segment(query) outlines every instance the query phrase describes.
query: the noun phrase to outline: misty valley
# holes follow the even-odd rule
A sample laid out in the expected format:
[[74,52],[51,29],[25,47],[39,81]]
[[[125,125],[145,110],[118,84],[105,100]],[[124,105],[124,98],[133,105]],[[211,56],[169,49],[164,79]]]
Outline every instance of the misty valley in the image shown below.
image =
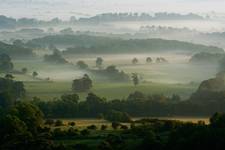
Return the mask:
[[155,150],[202,149],[212,149],[221,150],[225,148],[225,59],[224,44],[225,38],[224,17],[210,14],[204,15],[196,13],[171,13],[167,12],[145,13],[119,13],[106,13],[98,14],[87,17],[78,17],[73,16],[68,20],[57,18],[42,20],[38,18],[16,18],[5,15],[0,15],[0,136],[0,149],[5,150],[109,150],[122,150],[151,149]]

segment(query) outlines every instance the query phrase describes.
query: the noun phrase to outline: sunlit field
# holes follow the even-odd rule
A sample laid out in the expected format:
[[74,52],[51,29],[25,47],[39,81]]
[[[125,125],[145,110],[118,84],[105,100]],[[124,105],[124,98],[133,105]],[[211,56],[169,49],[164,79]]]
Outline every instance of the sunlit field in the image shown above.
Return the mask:
[[[65,126],[66,124],[67,126],[68,122],[74,122],[76,123],[76,127],[80,128],[84,128],[91,125],[96,125],[99,130],[101,125],[106,125],[110,128],[107,128],[112,130],[113,129],[109,126],[111,126],[111,122],[105,120],[99,119],[85,119],[87,118],[83,119],[82,118],[80,119],[62,119],[62,120]],[[142,118],[147,119],[145,118],[152,119],[169,120],[173,120],[177,121],[186,122],[199,123],[197,122],[202,121],[206,123],[207,124],[209,124],[209,118],[205,117],[159,117],[153,118],[155,117],[148,118],[150,117],[143,118],[145,117],[142,117],[138,118],[132,118],[135,122],[135,120],[144,119]],[[130,124],[126,124],[124,125],[128,125]]]

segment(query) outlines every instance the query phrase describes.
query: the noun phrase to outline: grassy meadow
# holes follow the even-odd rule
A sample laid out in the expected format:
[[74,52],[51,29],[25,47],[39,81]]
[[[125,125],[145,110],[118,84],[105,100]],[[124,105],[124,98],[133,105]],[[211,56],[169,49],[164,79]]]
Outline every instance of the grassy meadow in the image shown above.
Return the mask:
[[[65,94],[72,93],[71,89],[73,80],[82,77],[86,72],[79,69],[74,65],[77,61],[82,60],[91,68],[95,68],[95,61],[97,57],[102,57],[104,61],[103,63],[104,67],[111,65],[115,65],[120,70],[122,70],[129,75],[133,73],[138,73],[141,77],[141,82],[136,88],[131,81],[127,83],[119,82],[113,82],[107,81],[95,76],[90,75],[93,81],[93,88],[89,91],[94,93],[109,100],[116,99],[125,99],[131,93],[135,91],[140,91],[146,94],[163,94],[167,96],[174,94],[179,94],[184,99],[188,98],[197,88],[202,79],[206,79],[212,77],[216,74],[217,70],[216,66],[204,65],[191,65],[188,61],[191,56],[179,54],[125,54],[85,55],[63,56],[71,63],[64,65],[51,64],[43,62],[43,57],[44,52],[40,51],[40,56],[34,59],[27,59],[13,60],[15,70],[20,70],[24,67],[28,68],[28,73],[26,75],[18,74],[14,74],[15,80],[23,81],[27,91],[27,95],[29,99],[36,96],[44,100],[51,100]],[[158,57],[163,57],[168,60],[169,63],[165,64],[158,64],[156,63],[146,64],[146,57],[151,57],[154,61]],[[78,93],[81,100],[85,99],[87,93]],[[32,78],[32,71],[38,71],[38,78]],[[134,65],[131,62],[133,58],[138,58],[138,64]],[[0,76],[4,76],[4,74],[0,74]],[[49,81],[45,80],[48,78],[50,79]]]
[[[196,90],[196,85],[174,84],[150,83],[143,83],[139,85],[135,88],[132,83],[113,83],[109,82],[107,83],[94,83],[93,87],[90,92],[92,92],[102,97],[104,97],[110,100],[113,99],[125,99],[131,93],[135,91],[141,91],[146,94],[164,94],[169,96],[176,93],[182,95],[183,98],[188,98],[189,95]],[[60,97],[63,93],[64,94],[72,93],[71,88],[72,82],[52,82],[32,81],[30,82],[24,82],[28,95],[29,98],[36,96],[41,98],[42,99],[47,100],[51,100],[54,98]],[[88,93],[78,93],[80,97],[81,100],[84,100],[87,94]]]

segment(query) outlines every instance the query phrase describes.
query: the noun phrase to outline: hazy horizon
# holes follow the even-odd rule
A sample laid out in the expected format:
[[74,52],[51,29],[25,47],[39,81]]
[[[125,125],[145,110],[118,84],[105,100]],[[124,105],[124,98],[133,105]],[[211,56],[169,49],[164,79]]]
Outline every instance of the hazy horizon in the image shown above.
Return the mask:
[[214,14],[225,16],[225,10],[224,8],[225,4],[225,0],[168,0],[150,0],[115,0],[111,1],[103,0],[46,0],[0,0],[1,5],[0,6],[0,15],[4,15],[16,18],[26,17],[31,18],[46,19],[50,19],[56,17],[63,19],[67,19],[71,16],[84,17],[92,16],[97,14],[111,12],[140,12],[138,13],[144,12],[148,13],[161,12],[186,13],[195,13],[204,15],[207,14],[216,15]]

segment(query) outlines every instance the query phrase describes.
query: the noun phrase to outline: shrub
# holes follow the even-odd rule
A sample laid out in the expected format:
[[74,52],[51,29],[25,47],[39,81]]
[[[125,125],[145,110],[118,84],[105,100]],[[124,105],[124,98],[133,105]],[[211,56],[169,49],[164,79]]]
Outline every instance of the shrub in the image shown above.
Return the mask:
[[101,130],[106,130],[108,126],[106,125],[102,125],[101,128]]
[[56,120],[55,125],[56,126],[63,126],[63,121],[61,120]]
[[70,136],[77,136],[78,134],[78,130],[73,128],[69,128],[67,132],[67,135]]
[[127,113],[113,110],[111,111],[109,111],[109,112],[105,114],[105,119],[109,121],[116,122],[130,122],[131,120],[131,118]]
[[97,126],[95,125],[91,125],[87,127],[87,129],[92,130],[96,130],[97,128]]
[[127,130],[128,128],[129,127],[125,125],[121,125],[120,129]]
[[87,129],[83,129],[85,130],[80,131],[80,134],[83,136],[88,136],[90,133],[91,132]]
[[73,127],[77,124],[74,122],[68,122],[69,127],[70,126],[74,126]]
[[55,137],[60,137],[65,136],[65,131],[61,130],[61,128],[56,128],[55,130],[54,128],[53,135]]

